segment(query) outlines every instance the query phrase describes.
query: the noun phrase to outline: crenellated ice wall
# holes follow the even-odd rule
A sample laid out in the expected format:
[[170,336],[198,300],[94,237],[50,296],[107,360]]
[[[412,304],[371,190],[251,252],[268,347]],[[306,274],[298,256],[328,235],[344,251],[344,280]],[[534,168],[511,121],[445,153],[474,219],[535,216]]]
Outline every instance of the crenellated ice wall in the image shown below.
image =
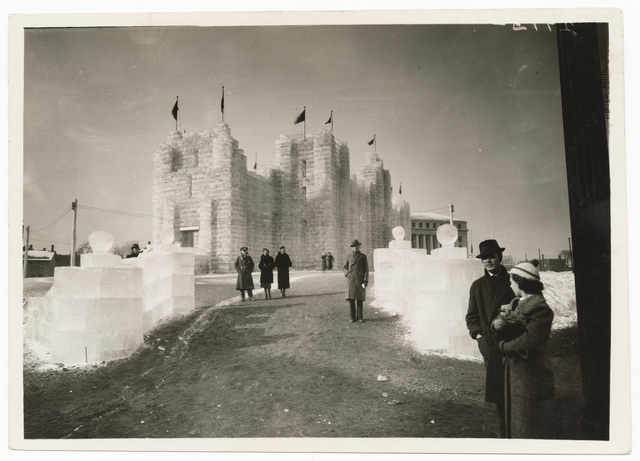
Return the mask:
[[332,252],[337,264],[341,264],[352,240],[357,237],[362,243],[362,251],[372,256],[373,249],[386,245],[390,238],[391,227],[400,225],[410,232],[409,204],[400,196],[392,197],[391,176],[377,153],[366,153],[364,165],[352,175],[348,145],[336,139],[331,131],[321,130],[307,137],[281,135],[275,144],[275,163],[272,167],[259,164],[253,169],[254,158],[248,160],[226,123],[200,133],[172,132],[167,141],[159,146],[154,156],[153,209],[153,242],[157,242],[159,234],[165,228],[172,229],[176,240],[204,251],[209,255],[210,264],[198,264],[199,270],[207,268],[213,272],[233,272],[233,263],[241,246],[247,246],[255,259],[266,246],[274,255],[281,243],[286,246],[296,268],[318,268],[321,253]]

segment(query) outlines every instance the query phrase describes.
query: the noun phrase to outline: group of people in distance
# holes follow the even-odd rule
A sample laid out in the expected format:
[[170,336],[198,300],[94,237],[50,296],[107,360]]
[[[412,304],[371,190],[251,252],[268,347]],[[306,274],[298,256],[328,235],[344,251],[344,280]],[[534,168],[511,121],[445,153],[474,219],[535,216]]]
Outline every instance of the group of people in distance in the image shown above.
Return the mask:
[[485,392],[485,401],[496,404],[499,418],[501,438],[554,438],[554,429],[551,404],[555,390],[554,375],[546,349],[554,316],[542,293],[544,287],[540,277],[537,260],[519,263],[509,271],[501,264],[504,250],[495,240],[487,240],[480,243],[480,255],[476,256],[484,263],[485,275],[472,283],[466,322],[470,335],[477,343],[484,360],[486,373]]
[[[286,289],[290,289],[289,269],[292,265],[292,261],[286,251],[285,246],[280,246],[279,252],[274,260],[267,248],[263,248],[263,250],[258,267],[261,271],[260,282],[260,286],[264,289],[265,299],[271,299],[271,286],[273,282],[273,272],[276,268],[278,272],[278,287],[282,297],[286,297]],[[240,254],[236,259],[234,266],[237,274],[236,290],[240,290],[241,296],[240,301],[245,301],[245,290],[250,301],[254,301],[253,294],[254,285],[252,273],[256,267],[252,258],[248,253],[248,247],[245,246],[240,248]]]
[[[363,322],[363,303],[366,298],[366,288],[368,284],[369,272],[367,256],[360,252],[360,243],[356,238],[350,245],[352,251],[348,257],[343,269],[347,282],[346,298],[350,307],[350,322]],[[281,293],[281,297],[286,297],[286,290],[290,287],[289,272],[292,262],[283,245],[275,259],[271,257],[267,248],[263,248],[263,252],[258,267],[261,271],[260,280],[260,286],[264,289],[265,299],[271,299],[271,285],[273,281],[273,270],[278,269],[278,288]],[[236,290],[240,290],[240,301],[245,301],[245,292],[247,292],[249,301],[254,301],[253,294],[254,284],[252,274],[255,268],[254,261],[248,253],[248,246],[240,247],[240,254],[236,259],[234,266],[237,273]],[[329,252],[330,262],[329,270],[332,270],[333,258]],[[327,255],[323,255],[325,264]]]

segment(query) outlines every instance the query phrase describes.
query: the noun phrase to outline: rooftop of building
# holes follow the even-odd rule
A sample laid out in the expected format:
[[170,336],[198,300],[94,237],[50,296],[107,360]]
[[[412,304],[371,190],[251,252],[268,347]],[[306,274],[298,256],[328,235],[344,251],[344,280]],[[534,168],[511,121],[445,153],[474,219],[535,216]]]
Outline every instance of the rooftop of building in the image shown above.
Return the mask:
[[40,250],[29,250],[28,253],[28,259],[31,260],[50,260],[57,254],[54,252]]
[[[410,215],[412,220],[414,219],[435,221],[438,222],[449,222],[450,218],[449,217],[441,214],[430,212],[411,212]],[[452,218],[454,222],[466,222],[465,220],[456,218]]]

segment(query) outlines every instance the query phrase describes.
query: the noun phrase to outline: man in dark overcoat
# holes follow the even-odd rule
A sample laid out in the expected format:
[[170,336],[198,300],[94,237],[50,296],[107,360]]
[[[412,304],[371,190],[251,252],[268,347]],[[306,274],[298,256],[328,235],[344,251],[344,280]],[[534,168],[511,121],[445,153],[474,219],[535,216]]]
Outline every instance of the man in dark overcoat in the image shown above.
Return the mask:
[[350,245],[352,252],[348,255],[347,260],[343,268],[343,272],[347,278],[347,283],[346,298],[350,306],[350,323],[357,321],[363,324],[363,302],[366,298],[366,288],[368,284],[368,265],[367,256],[360,252],[360,242],[356,239]]
[[510,277],[506,269],[501,264],[503,253],[505,249],[500,247],[496,240],[490,239],[479,243],[480,254],[476,257],[481,259],[485,268],[485,274],[471,284],[468,311],[466,315],[466,321],[469,332],[472,338],[477,341],[479,349],[483,357],[486,371],[485,394],[485,401],[497,404],[501,436],[506,438],[506,431],[504,405],[504,372],[502,364],[503,354],[499,348],[495,332],[491,331],[490,326],[493,319],[499,314],[501,306],[509,303],[516,296],[510,286]]
[[255,267],[253,259],[248,254],[248,248],[245,246],[240,249],[240,254],[237,258],[234,265],[235,269],[237,272],[237,278],[236,289],[241,292],[241,301],[245,301],[245,289],[248,293],[248,295],[250,302],[254,300],[252,292],[254,288],[252,273]]

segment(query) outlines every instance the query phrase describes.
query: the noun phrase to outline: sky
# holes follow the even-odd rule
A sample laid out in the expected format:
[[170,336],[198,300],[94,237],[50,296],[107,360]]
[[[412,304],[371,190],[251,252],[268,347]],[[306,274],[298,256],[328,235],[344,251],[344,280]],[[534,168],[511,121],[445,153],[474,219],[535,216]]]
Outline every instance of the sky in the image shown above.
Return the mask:
[[[517,31],[510,25],[342,25],[271,27],[151,27],[31,29],[25,35],[24,150],[24,224],[31,227],[30,239],[36,249],[54,246],[64,254],[71,248],[72,212],[49,227],[77,198],[77,242],[84,242],[95,229],[113,233],[116,243],[135,239],[145,244],[151,237],[151,199],[154,151],[176,126],[170,111],[179,95],[179,128],[190,132],[207,130],[221,122],[220,99],[225,86],[225,120],[252,166],[256,153],[259,164],[274,164],[275,142],[281,134],[301,134],[304,126],[292,123],[306,105],[307,134],[323,129],[333,109],[334,135],[350,147],[352,171],[362,166],[369,141],[376,135],[376,149],[390,173],[395,194],[400,188],[412,211],[443,211],[452,202],[455,218],[467,220],[475,252],[481,239],[494,238],[517,259],[536,257],[539,251],[550,259],[568,247],[570,232],[555,29],[544,26]],[[90,210],[82,206],[120,212],[114,213]]]

